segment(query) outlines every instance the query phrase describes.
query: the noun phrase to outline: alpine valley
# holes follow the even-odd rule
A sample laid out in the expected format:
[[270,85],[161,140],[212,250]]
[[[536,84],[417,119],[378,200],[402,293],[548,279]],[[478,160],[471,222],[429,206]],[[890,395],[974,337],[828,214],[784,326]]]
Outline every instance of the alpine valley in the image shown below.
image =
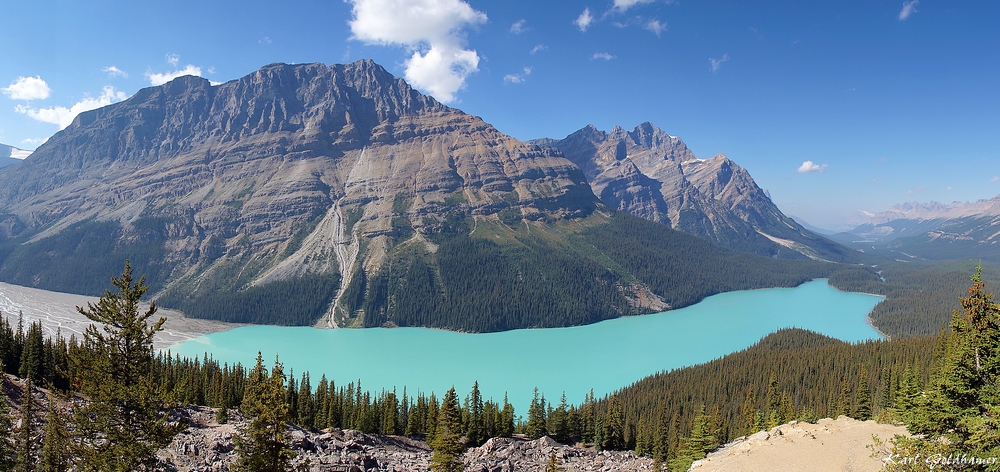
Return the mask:
[[841,271],[869,272],[857,265],[861,254],[808,231],[781,213],[745,170],[723,155],[698,160],[681,140],[649,124],[603,132],[589,126],[561,140],[518,141],[483,121],[421,94],[370,60],[341,65],[271,64],[240,79],[217,85],[191,75],[140,91],[125,101],[84,113],[21,162],[0,170],[0,281],[79,294],[99,294],[126,258],[147,280],[158,303],[196,317],[251,323],[333,326],[424,326],[476,332],[573,325],[685,306],[716,293],[744,289],[792,286]]

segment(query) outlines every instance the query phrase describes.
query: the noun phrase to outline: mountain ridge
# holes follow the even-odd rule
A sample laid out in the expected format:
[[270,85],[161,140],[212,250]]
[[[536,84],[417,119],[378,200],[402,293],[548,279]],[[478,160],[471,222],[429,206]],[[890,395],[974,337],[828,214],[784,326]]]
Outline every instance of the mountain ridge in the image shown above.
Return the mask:
[[649,122],[643,122],[629,131],[617,125],[608,133],[589,125],[560,140],[544,139],[530,141],[536,144],[558,149],[583,170],[596,195],[608,206],[703,238],[729,248],[771,257],[794,258],[855,262],[858,256],[850,250],[807,230],[779,210],[746,170],[722,154],[699,160],[680,138],[669,134]]
[[[748,273],[737,284],[727,280],[721,265],[699,275],[702,285],[665,284],[642,268],[621,245],[641,243],[621,232],[635,224],[604,206],[594,194],[583,170],[556,150],[516,140],[478,118],[424,96],[368,59],[348,64],[271,64],[239,79],[217,85],[191,75],[142,90],[124,101],[82,114],[19,165],[0,170],[0,279],[13,283],[75,293],[100,293],[108,273],[117,273],[124,258],[148,278],[156,299],[191,316],[242,322],[336,326],[418,325],[477,331],[578,324],[688,304],[719,291],[793,284],[829,273],[827,266],[750,262],[750,258],[687,239],[667,229],[640,228],[655,247],[649,257],[663,257],[676,248],[658,245],[667,241],[690,252],[663,259],[665,265],[692,264],[694,259],[728,260]],[[673,139],[650,126],[616,134],[648,147],[669,146]],[[726,193],[722,183],[707,176],[697,183]]]

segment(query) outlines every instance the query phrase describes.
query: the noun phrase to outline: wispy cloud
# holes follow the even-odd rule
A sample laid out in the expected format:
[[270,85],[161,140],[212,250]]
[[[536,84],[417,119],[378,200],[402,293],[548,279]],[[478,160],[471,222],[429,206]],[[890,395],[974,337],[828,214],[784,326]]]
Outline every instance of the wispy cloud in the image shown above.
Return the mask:
[[922,186],[918,186],[918,187],[907,190],[907,194],[917,194],[922,193],[925,189],[926,188]]
[[905,0],[899,13],[898,17],[899,21],[904,21],[910,16],[917,11],[915,7],[919,4],[919,0]]
[[711,71],[714,72],[718,70],[724,62],[728,61],[730,58],[726,52],[722,57],[717,59],[713,58],[709,58],[711,66]]
[[36,146],[41,144],[48,140],[45,138],[26,138],[21,141],[21,145],[32,146]]
[[349,0],[352,5],[353,18],[349,23],[354,39],[370,44],[390,46],[402,46],[413,53],[404,63],[406,80],[417,88],[426,91],[442,102],[451,102],[455,100],[455,94],[464,87],[466,78],[478,70],[479,56],[475,50],[466,49],[466,40],[463,29],[487,22],[487,15],[474,9],[463,0]]
[[826,164],[816,164],[810,160],[806,160],[798,167],[797,172],[802,173],[822,173],[827,169],[828,165]]
[[595,59],[599,59],[609,61],[616,58],[617,57],[606,52],[601,52],[593,54],[592,59],[597,60]]
[[259,44],[265,45],[269,45],[273,43],[272,39],[268,36],[262,36],[258,41]]
[[110,78],[119,77],[128,78],[128,74],[120,69],[113,65],[111,66],[107,66],[102,69],[103,72],[107,73]]
[[651,3],[655,0],[614,0],[613,4],[613,8],[623,12],[628,9],[639,4]]
[[535,55],[538,52],[540,52],[548,49],[547,45],[541,44],[537,44],[530,52],[531,55]]
[[180,58],[181,57],[177,54],[173,53],[167,53],[165,56],[165,61],[175,67],[179,64]]
[[666,23],[662,22],[657,19],[650,19],[644,26],[645,29],[652,32],[658,36],[667,29]]
[[166,83],[178,77],[189,75],[198,76],[202,76],[202,68],[189,64],[182,69],[169,72],[159,73],[154,73],[147,71],[145,75],[152,86],[157,86]]
[[104,86],[100,97],[86,97],[70,107],[57,106],[38,109],[22,105],[15,107],[15,111],[26,115],[36,120],[57,125],[62,129],[70,125],[78,114],[112,104],[126,99],[127,95],[111,86]]
[[594,18],[590,12],[589,7],[587,7],[578,17],[573,23],[584,33],[593,22]]
[[989,180],[992,182],[996,182],[1000,181],[1000,176],[994,176]]
[[522,73],[516,74],[509,74],[504,76],[504,84],[520,84],[526,81],[527,76],[531,74],[532,69],[529,67],[523,67]]
[[510,30],[509,28],[510,33],[517,35],[527,31],[526,24],[526,19],[520,19],[511,25]]
[[15,100],[42,100],[49,97],[51,90],[45,81],[38,76],[33,77],[19,77],[15,80],[7,87],[0,89],[2,93]]

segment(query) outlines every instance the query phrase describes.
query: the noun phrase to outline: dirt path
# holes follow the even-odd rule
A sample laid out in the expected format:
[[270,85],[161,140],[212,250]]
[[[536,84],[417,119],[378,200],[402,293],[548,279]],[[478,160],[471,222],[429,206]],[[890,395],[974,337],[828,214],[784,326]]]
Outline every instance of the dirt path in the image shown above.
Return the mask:
[[789,472],[800,471],[818,472],[833,471],[880,471],[887,455],[885,450],[879,450],[874,456],[873,434],[883,441],[891,440],[895,434],[908,435],[905,427],[877,423],[873,421],[858,421],[841,415],[836,420],[825,418],[814,424],[793,422],[731,442],[692,466],[690,472],[724,471],[740,471],[747,472],[780,470]]

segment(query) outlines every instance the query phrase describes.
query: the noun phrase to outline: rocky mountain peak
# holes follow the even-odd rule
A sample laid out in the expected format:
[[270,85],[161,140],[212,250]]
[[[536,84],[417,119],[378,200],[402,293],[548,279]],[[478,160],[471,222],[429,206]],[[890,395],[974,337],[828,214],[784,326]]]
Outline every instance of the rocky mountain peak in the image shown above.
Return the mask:
[[601,133],[590,125],[560,140],[551,140],[545,144],[556,148],[583,170],[595,193],[605,204],[727,246],[771,256],[825,258],[840,260],[850,251],[810,233],[782,213],[756,183],[747,171],[722,154],[704,160],[698,159],[680,138],[671,135],[649,122],[644,122],[627,131],[618,125],[607,133]]

